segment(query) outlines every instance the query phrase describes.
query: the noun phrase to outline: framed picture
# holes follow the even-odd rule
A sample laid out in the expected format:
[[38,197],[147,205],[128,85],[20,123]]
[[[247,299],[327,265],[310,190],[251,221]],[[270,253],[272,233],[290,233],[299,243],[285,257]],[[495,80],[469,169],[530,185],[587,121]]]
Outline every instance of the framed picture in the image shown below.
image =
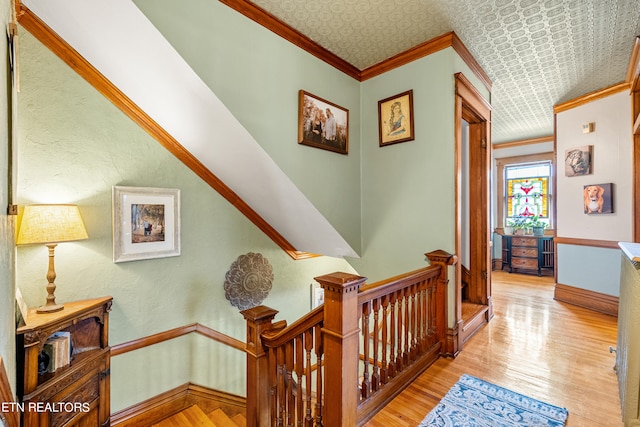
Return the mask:
[[342,154],[348,154],[349,116],[349,111],[335,104],[313,95],[300,89],[299,94],[298,133],[298,143],[335,152]]
[[22,295],[20,289],[16,287],[15,291],[16,305],[16,326],[21,326],[27,323],[26,322],[28,311],[28,307],[24,300]]
[[129,261],[176,256],[180,256],[180,190],[176,189],[114,186],[112,190],[113,202],[113,259],[114,263]]
[[584,200],[584,213],[589,215],[596,214],[605,214],[614,212],[613,205],[613,183],[606,183],[604,184],[599,184],[585,185],[583,190]]
[[569,177],[586,175],[592,173],[593,145],[589,145],[587,146],[581,146],[565,150],[565,176]]
[[311,309],[314,309],[323,304],[324,304],[324,290],[319,283],[315,282],[310,285],[311,293]]
[[385,99],[378,102],[379,143],[380,147],[389,145],[413,140],[415,139],[414,130],[413,97],[413,91],[411,90]]

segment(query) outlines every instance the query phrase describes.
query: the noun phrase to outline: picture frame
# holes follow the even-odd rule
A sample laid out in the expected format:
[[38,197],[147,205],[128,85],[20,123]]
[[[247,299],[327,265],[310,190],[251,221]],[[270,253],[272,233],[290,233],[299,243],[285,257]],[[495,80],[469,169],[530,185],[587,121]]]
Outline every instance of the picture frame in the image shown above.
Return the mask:
[[315,282],[310,285],[311,295],[311,308],[312,310],[323,304],[324,304],[324,290],[319,283]]
[[378,102],[379,143],[380,147],[415,140],[414,127],[413,94],[413,89],[408,91],[389,97]]
[[565,155],[564,159],[565,163],[565,176],[570,177],[587,175],[593,173],[593,145],[588,145],[571,148],[565,150]]
[[584,213],[588,215],[594,215],[614,213],[613,196],[613,183],[604,183],[602,184],[596,184],[584,185],[583,191],[584,201]]
[[338,105],[302,90],[299,91],[298,126],[298,143],[304,145],[331,151],[345,155],[348,154],[349,126],[349,110]]
[[113,222],[113,263],[177,256],[180,255],[180,189],[114,186],[112,190]]
[[28,307],[25,301],[19,288],[17,286],[15,290],[16,308],[16,327],[20,326],[25,325],[28,313]]

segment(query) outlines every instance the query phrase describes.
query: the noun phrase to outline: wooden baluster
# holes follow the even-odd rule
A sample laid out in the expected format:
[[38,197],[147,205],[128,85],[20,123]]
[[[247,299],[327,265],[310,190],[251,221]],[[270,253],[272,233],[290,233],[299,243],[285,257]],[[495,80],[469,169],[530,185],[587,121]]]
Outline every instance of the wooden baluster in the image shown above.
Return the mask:
[[429,346],[432,346],[437,340],[437,327],[436,323],[437,319],[436,314],[437,307],[436,306],[436,301],[435,297],[436,291],[435,281],[431,280],[428,288],[429,310],[429,333],[428,331],[429,339]]
[[296,377],[297,391],[295,399],[296,401],[296,409],[295,426],[302,426],[304,415],[304,393],[310,391],[305,389],[303,382],[304,368],[304,335],[301,335],[296,337],[295,346],[295,356],[296,360],[294,365],[294,369],[296,373]]
[[405,288],[403,293],[404,311],[404,350],[402,355],[403,365],[405,367],[409,365],[410,355],[410,329],[411,325],[410,312],[410,291],[409,287]]
[[422,281],[420,288],[420,311],[421,315],[420,322],[421,327],[420,340],[420,349],[421,355],[427,351],[428,345],[427,341],[428,339],[428,313],[427,315],[428,294],[427,281]]
[[270,348],[269,351],[269,366],[270,370],[269,374],[270,388],[270,414],[271,421],[270,426],[277,426],[278,410],[278,398],[277,400],[278,392],[277,386],[278,378],[277,353],[277,348]]
[[388,372],[389,378],[393,378],[397,373],[395,357],[396,357],[395,351],[396,337],[396,293],[392,293],[390,300],[390,314],[389,319],[390,323],[389,325],[390,335],[389,348],[390,354],[389,367]]
[[363,379],[361,385],[361,400],[367,399],[370,395],[369,369],[370,351],[369,320],[370,322],[370,302],[366,301],[362,307],[362,327],[361,327],[363,338]]
[[373,336],[373,372],[371,380],[371,388],[373,392],[379,390],[380,383],[379,370],[379,361],[378,357],[379,345],[379,322],[380,300],[378,297],[373,302],[374,319],[373,323],[374,327]]
[[411,336],[410,354],[410,358],[412,361],[416,359],[417,355],[417,320],[418,312],[416,308],[417,301],[416,300],[416,296],[418,287],[417,284],[412,284],[409,289],[410,295],[410,302],[411,312],[410,316],[411,324],[410,338]]
[[285,412],[286,416],[285,417],[287,427],[293,427],[293,422],[295,415],[295,411],[296,407],[295,402],[295,396],[297,385],[293,379],[294,365],[294,341],[289,341],[284,345],[285,357]]
[[276,349],[276,354],[278,369],[277,394],[278,410],[277,427],[284,427],[284,423],[286,418],[286,379],[285,352],[285,348],[282,346]]
[[404,297],[402,290],[395,293],[399,295],[396,301],[397,309],[396,332],[397,341],[396,350],[396,372],[402,371],[403,367],[403,359],[402,355],[403,351],[403,319],[404,315],[403,311],[404,303],[403,305]]
[[382,308],[383,312],[382,327],[382,347],[381,370],[381,380],[382,384],[387,384],[389,377],[388,372],[387,353],[389,344],[388,341],[388,331],[387,324],[389,316],[388,313],[389,300],[389,296],[385,295],[382,299]]
[[307,427],[313,427],[312,407],[312,403],[311,399],[312,395],[312,368],[311,359],[314,341],[313,330],[307,330],[305,333],[304,343],[305,342],[306,361],[305,368],[306,394],[305,393],[306,402],[304,426]]
[[322,328],[321,326],[317,326],[314,331],[315,337],[316,367],[316,388],[317,392],[316,405],[316,410],[315,414],[316,420],[315,427],[323,427],[323,415],[322,417],[324,403],[323,398],[323,364],[324,350]]

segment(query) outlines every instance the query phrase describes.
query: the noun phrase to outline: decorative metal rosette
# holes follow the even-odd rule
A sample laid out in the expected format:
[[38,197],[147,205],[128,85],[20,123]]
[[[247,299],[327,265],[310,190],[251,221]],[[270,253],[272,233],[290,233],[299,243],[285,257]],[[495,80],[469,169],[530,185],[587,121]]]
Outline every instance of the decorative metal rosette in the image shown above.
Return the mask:
[[260,254],[251,252],[240,256],[232,264],[229,271],[226,274],[224,286],[226,298],[232,305],[242,310],[260,305],[268,295],[272,287],[273,277],[274,279],[272,267],[266,258]]

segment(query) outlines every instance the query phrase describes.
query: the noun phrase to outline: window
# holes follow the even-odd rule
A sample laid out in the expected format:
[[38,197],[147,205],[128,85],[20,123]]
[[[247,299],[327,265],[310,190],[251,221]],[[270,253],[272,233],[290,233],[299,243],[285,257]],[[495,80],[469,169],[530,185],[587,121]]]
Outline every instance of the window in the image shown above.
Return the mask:
[[552,228],[554,224],[553,192],[555,175],[553,160],[553,153],[542,153],[539,154],[509,157],[496,159],[497,173],[497,215],[496,219],[497,227],[501,227],[510,219],[520,216],[537,216]]
[[551,175],[551,162],[547,161],[541,163],[506,165],[504,168],[505,184],[505,198],[506,202],[505,219],[507,220],[522,216],[529,217],[537,216],[541,220],[550,226],[550,204],[549,183]]

